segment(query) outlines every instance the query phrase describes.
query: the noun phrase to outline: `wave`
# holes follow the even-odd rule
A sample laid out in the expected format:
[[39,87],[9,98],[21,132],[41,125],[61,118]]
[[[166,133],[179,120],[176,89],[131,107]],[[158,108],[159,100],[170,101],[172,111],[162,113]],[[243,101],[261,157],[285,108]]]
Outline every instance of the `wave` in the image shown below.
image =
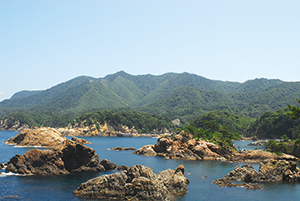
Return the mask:
[[0,174],[0,177],[15,176],[29,176],[34,174],[25,174],[27,175],[22,174],[9,172],[9,173],[4,172],[0,172],[3,174]]
[[42,146],[23,146],[15,145],[14,148],[37,148],[50,149],[48,147]]

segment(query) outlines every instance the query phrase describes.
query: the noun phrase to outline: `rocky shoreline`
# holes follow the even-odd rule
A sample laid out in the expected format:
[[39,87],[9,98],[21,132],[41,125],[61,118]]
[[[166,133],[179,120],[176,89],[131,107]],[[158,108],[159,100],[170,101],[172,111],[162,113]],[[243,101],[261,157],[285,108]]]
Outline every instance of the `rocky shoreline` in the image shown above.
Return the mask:
[[[165,135],[170,135],[170,132],[168,130],[162,131],[157,131],[153,134],[147,133],[139,133],[134,127],[130,128],[128,126],[124,125],[111,126],[106,123],[97,127],[96,124],[88,125],[84,124],[87,123],[84,121],[80,123],[76,123],[73,125],[69,124],[69,125],[63,128],[62,127],[52,128],[56,130],[64,136],[79,136],[83,137],[96,136],[102,136],[125,137],[161,137]],[[0,130],[17,131],[21,132],[25,130],[33,130],[39,128],[31,128],[26,124],[22,124],[17,120],[5,119],[0,121]]]

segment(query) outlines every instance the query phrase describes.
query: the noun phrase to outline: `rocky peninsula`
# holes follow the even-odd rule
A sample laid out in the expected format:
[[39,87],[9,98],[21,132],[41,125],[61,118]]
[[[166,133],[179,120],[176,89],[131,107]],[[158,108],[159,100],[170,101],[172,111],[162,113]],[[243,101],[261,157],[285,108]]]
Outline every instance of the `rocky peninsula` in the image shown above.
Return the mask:
[[266,159],[281,160],[298,160],[298,158],[294,156],[286,154],[278,155],[273,154],[265,151],[259,150],[237,151],[233,149],[229,150],[225,150],[220,146],[210,142],[203,140],[199,140],[193,139],[193,135],[187,133],[183,133],[173,136],[159,138],[155,145],[146,145],[132,153],[136,154],[148,156],[162,156],[168,159],[174,159],[197,160],[214,160],[225,161],[240,162],[257,163],[262,161]]
[[81,184],[74,192],[74,195],[86,198],[94,198],[110,200],[138,200],[155,201],[159,200],[163,201],[168,200],[173,200],[176,196],[184,194],[187,192],[187,185],[189,181],[184,175],[185,169],[183,165],[178,166],[175,170],[168,169],[155,174],[151,168],[140,165],[134,165],[125,170],[125,171],[108,175],[103,175],[99,177],[91,179],[86,182]]
[[[264,182],[274,182],[278,181],[299,182],[300,180],[300,171],[297,166],[296,162],[292,161],[280,160],[275,160],[269,159],[260,163],[259,171],[257,173],[254,168],[251,164],[245,164],[241,166],[238,166],[223,178],[219,179],[213,181],[213,183],[217,184],[221,187],[226,186],[232,187],[233,186],[243,186],[247,189],[261,189],[264,187],[259,183]],[[233,183],[233,181],[240,182],[245,182],[243,183]]]

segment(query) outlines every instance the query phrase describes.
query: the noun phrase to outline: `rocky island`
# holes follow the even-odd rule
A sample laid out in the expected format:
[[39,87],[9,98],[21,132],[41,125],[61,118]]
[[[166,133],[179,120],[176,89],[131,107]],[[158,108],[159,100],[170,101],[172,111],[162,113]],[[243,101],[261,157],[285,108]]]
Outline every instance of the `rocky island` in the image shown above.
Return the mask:
[[189,181],[184,175],[185,169],[183,165],[178,166],[175,170],[168,169],[155,174],[151,168],[140,165],[133,165],[126,170],[122,172],[116,173],[109,175],[103,175],[99,177],[91,179],[86,182],[81,184],[74,192],[74,195],[86,198],[94,198],[110,200],[140,200],[153,201],[162,200],[160,201],[169,200],[173,200],[176,196],[184,194],[187,192],[187,185]]
[[[247,189],[261,189],[264,187],[259,183],[264,182],[274,182],[278,181],[299,182],[300,180],[300,171],[297,166],[296,162],[292,161],[280,160],[275,160],[269,159],[260,163],[259,171],[257,173],[254,168],[251,164],[245,164],[241,166],[238,166],[223,178],[219,179],[213,181],[213,183],[217,184],[221,187],[226,186],[232,187],[233,186],[243,186]],[[245,182],[243,183],[233,183],[233,181],[240,182]]]
[[59,132],[56,129],[48,127],[40,127],[42,128],[30,129],[26,129],[22,131],[15,136],[3,142],[9,145],[22,146],[30,146],[30,147],[34,146],[49,147],[53,147],[61,144],[68,138],[66,138]]
[[9,162],[6,163],[7,167],[5,172],[11,172],[21,174],[48,175],[53,175],[68,174],[78,172],[89,172],[104,171],[110,169],[114,169],[118,167],[117,165],[104,159],[100,162],[97,154],[95,154],[95,150],[88,147],[79,143],[70,140],[66,140],[59,145],[54,147],[49,150],[40,150],[36,149],[28,151],[22,155],[17,155],[11,158]]
[[277,155],[267,152],[260,150],[237,151],[233,149],[226,150],[220,146],[210,142],[203,140],[199,139],[199,140],[194,139],[192,134],[186,133],[182,133],[177,135],[167,137],[159,138],[155,145],[146,145],[132,153],[136,154],[148,156],[162,156],[168,159],[174,159],[197,160],[217,160],[221,161],[244,162],[255,163],[260,162],[266,159],[281,160],[298,160],[298,158],[294,156],[286,154]]

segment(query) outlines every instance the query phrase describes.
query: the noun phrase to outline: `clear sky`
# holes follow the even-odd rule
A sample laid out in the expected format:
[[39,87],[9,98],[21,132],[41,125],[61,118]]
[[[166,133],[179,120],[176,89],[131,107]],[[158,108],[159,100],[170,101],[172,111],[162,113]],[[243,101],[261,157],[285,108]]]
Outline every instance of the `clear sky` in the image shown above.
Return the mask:
[[0,101],[10,98],[15,92],[22,90],[29,90],[46,89],[81,75],[86,75],[98,78],[123,70],[133,75],[148,74],[159,75],[169,72],[190,72],[213,80],[234,81],[243,82],[250,79],[260,78],[279,79],[286,81],[300,81],[300,0],[154,0],[20,0],[0,0]]

